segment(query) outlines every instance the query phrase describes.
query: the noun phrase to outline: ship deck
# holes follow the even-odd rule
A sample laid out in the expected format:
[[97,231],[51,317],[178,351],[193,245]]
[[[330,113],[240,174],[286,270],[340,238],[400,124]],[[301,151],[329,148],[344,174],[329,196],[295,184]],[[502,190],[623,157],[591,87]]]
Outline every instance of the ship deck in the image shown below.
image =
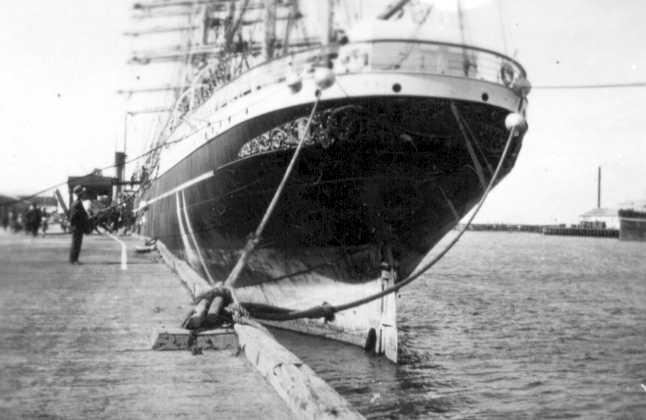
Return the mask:
[[122,238],[127,248],[127,269],[123,270],[120,262],[121,248],[119,243],[105,236],[91,235],[85,237],[81,257],[84,265],[74,266],[67,263],[70,235],[57,234],[36,238],[0,231],[0,402],[0,418],[259,418],[295,418],[295,414],[274,388],[246,358],[230,350],[207,351],[195,356],[189,351],[151,351],[150,334],[160,326],[176,327],[189,310],[190,301],[178,278],[161,261],[157,253],[135,254],[134,247],[142,242],[133,238]]

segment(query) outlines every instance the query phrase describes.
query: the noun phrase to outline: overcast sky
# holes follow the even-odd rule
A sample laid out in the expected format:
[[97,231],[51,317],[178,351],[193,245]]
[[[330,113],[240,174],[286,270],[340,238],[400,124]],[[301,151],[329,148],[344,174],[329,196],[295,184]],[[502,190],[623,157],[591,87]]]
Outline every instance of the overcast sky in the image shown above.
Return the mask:
[[[0,81],[2,88],[0,92],[0,193],[28,194],[65,180],[68,175],[79,175],[112,163],[114,148],[123,141],[123,122],[126,100],[115,93],[119,89],[146,84],[146,80],[136,80],[139,72],[126,64],[133,43],[121,33],[132,28],[128,0],[31,0],[27,2],[5,1],[0,2]],[[515,169],[490,196],[477,221],[530,223],[571,222],[596,204],[596,167],[603,166],[603,204],[611,207],[630,200],[646,200],[646,131],[643,125],[646,87],[617,89],[551,90],[534,89],[530,96],[529,120],[530,128]],[[646,35],[646,0],[500,0],[508,54],[516,52],[534,86],[646,81],[646,49],[642,46]],[[141,151],[136,138],[143,130],[135,128],[129,140],[131,156]]]

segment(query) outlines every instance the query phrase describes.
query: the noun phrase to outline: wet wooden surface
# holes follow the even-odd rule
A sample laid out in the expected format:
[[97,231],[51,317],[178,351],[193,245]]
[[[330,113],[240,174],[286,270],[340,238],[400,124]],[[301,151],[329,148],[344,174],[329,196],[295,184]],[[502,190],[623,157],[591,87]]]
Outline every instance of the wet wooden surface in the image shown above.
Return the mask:
[[134,247],[142,244],[136,239],[122,238],[128,246],[128,270],[120,270],[120,244],[107,237],[93,236],[85,237],[80,259],[84,264],[76,267],[67,263],[70,236],[62,235],[34,238],[0,232],[0,418],[192,418],[293,418],[291,412],[271,387],[243,356],[236,356],[230,351],[205,351],[199,356],[186,351],[158,352],[150,350],[150,336],[155,328],[177,327],[190,308],[188,294],[168,267],[158,261],[158,254],[135,254]]

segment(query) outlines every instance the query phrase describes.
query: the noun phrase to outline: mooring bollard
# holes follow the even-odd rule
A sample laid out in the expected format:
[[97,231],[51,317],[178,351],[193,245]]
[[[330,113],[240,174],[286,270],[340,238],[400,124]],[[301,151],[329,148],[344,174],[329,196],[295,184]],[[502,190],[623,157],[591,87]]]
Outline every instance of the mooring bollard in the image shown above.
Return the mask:
[[191,314],[186,318],[182,324],[182,327],[191,330],[197,329],[201,328],[205,321],[210,307],[214,299],[212,296],[207,296],[199,301],[193,310]]

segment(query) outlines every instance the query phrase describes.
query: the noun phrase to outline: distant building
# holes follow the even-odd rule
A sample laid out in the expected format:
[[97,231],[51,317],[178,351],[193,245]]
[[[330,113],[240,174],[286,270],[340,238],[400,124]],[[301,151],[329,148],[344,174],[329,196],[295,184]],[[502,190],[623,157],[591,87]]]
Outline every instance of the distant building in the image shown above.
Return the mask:
[[86,176],[72,176],[68,177],[69,206],[74,200],[72,192],[75,186],[81,186],[85,188],[87,198],[94,201],[101,197],[106,197],[111,198],[113,195],[113,188],[119,178],[111,177],[105,177],[100,170],[95,170]]
[[580,216],[582,226],[589,225],[589,227],[599,228],[603,227],[611,229],[619,229],[619,222],[618,209],[614,208],[594,208],[581,215]]

